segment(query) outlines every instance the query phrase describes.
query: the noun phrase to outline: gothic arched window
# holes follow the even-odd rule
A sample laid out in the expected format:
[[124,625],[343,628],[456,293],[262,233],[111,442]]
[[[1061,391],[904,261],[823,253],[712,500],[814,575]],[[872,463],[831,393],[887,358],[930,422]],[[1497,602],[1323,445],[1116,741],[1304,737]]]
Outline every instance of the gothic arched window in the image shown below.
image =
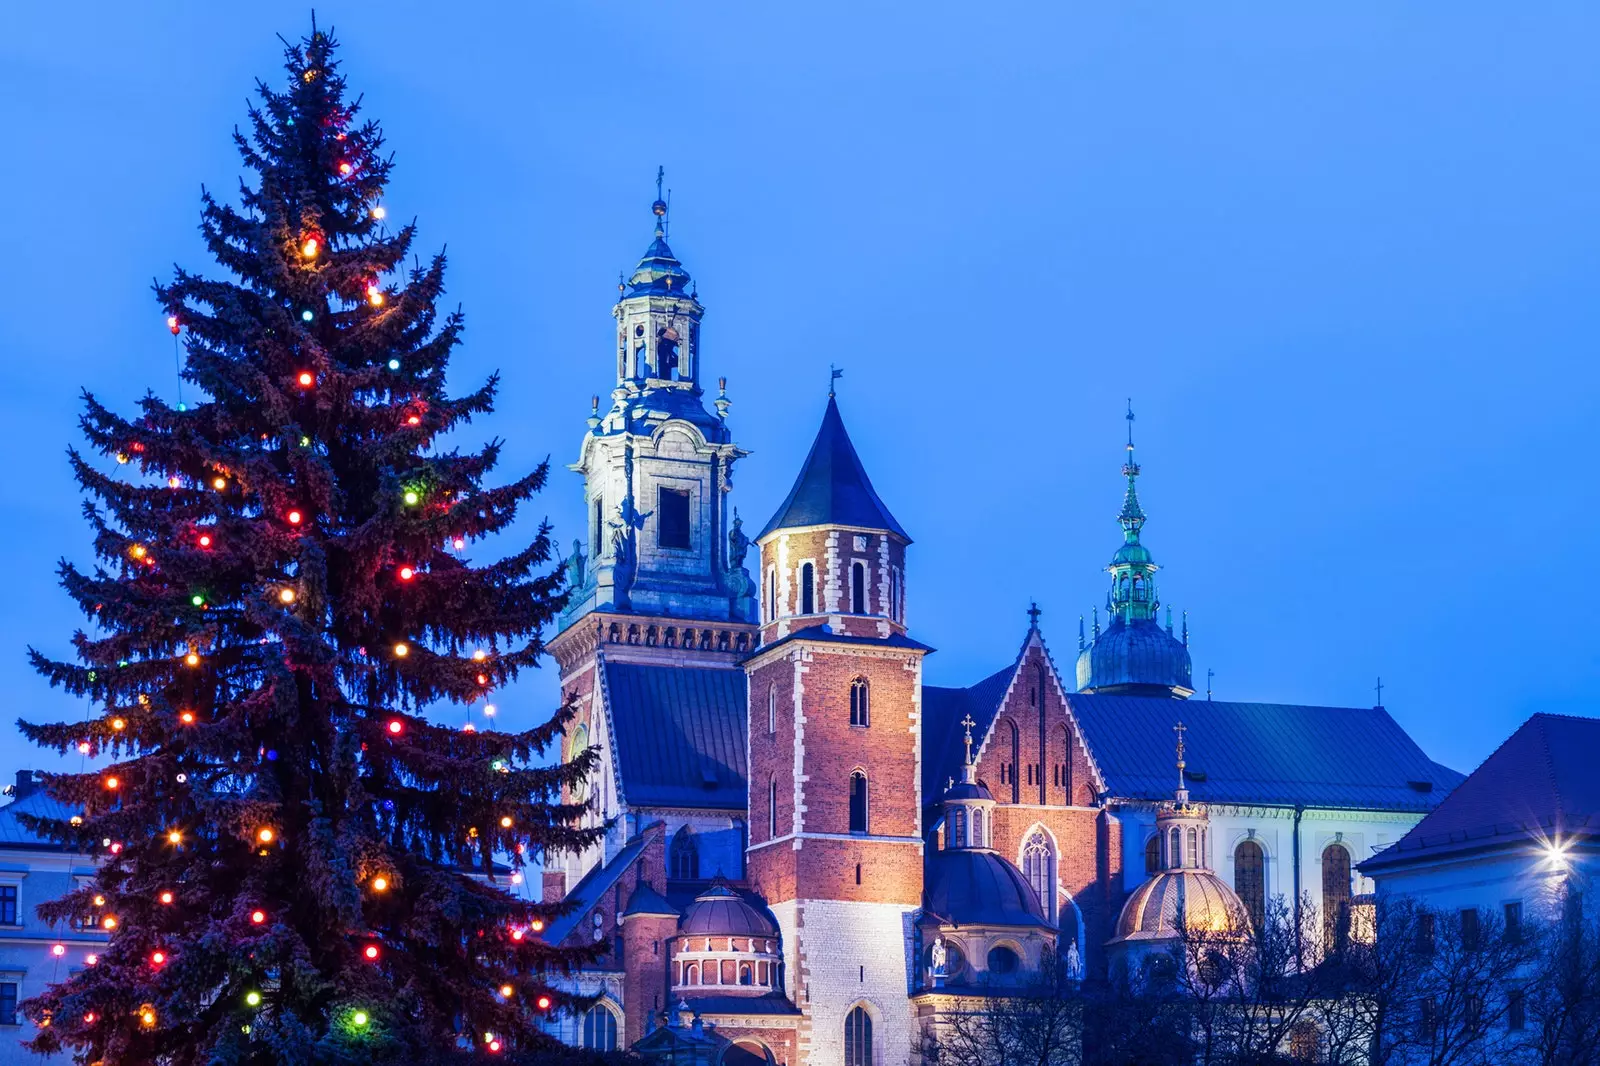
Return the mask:
[[1055,854],[1049,838],[1041,831],[1036,831],[1029,838],[1023,851],[1023,872],[1026,879],[1035,892],[1047,920],[1053,920],[1055,898]]
[[1322,856],[1322,906],[1325,929],[1324,943],[1327,950],[1340,950],[1347,944],[1349,930],[1351,898],[1351,870],[1350,853],[1339,842],[1326,846]]
[[856,770],[850,775],[849,792],[849,831],[863,833],[868,832],[868,778],[862,770]]
[[695,836],[688,826],[682,826],[671,840],[670,857],[670,877],[680,880],[694,880],[700,878],[698,846]]
[[852,563],[851,574],[851,608],[853,614],[867,614],[867,573],[865,564],[859,561]]
[[874,1066],[873,1051],[872,1020],[864,1008],[857,1006],[850,1011],[845,1020],[844,1032],[845,1042],[845,1066]]
[[1234,888],[1257,932],[1261,930],[1264,918],[1265,900],[1264,853],[1260,845],[1254,840],[1246,839],[1237,846],[1234,857]]
[[777,804],[778,788],[775,776],[769,778],[769,840],[776,839],[778,835],[778,821]]
[[955,807],[951,812],[951,823],[950,846],[957,848],[965,847],[967,843],[967,818],[965,809],[961,807]]
[[799,573],[800,589],[800,595],[799,599],[801,616],[815,613],[814,566],[808,562],[801,565]]
[[617,1050],[617,1022],[615,1014],[604,1005],[596,1004],[583,1014],[582,1027],[581,1046],[586,1049],[607,1052]]
[[1151,835],[1145,846],[1144,858],[1145,872],[1150,875],[1160,870],[1160,834]]
[[867,680],[861,676],[852,680],[850,690],[850,725],[867,727],[870,723],[869,714],[869,688]]

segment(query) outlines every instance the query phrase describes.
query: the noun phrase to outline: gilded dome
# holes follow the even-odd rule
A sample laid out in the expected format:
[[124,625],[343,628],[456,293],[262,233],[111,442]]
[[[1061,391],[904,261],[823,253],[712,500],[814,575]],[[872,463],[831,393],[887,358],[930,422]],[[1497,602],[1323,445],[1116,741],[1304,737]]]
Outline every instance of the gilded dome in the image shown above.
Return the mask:
[[1191,930],[1222,933],[1247,931],[1249,922],[1245,909],[1231,888],[1209,870],[1188,868],[1162,870],[1140,885],[1124,904],[1117,926],[1115,941],[1175,939],[1182,935],[1181,923]]

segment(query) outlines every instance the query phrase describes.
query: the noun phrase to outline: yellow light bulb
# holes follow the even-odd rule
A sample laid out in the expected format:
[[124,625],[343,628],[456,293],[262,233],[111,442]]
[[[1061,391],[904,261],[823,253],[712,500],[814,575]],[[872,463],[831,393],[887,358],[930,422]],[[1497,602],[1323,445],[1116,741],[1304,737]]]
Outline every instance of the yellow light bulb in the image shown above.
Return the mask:
[[263,827],[258,831],[257,836],[258,840],[263,843],[269,843],[275,839],[275,834],[273,829],[267,827]]
[[382,876],[378,876],[372,879],[371,885],[374,890],[380,892],[386,891],[389,886],[388,880]]
[[408,654],[409,648],[407,644],[401,642],[395,644],[393,650],[395,656],[402,658]]
[[287,604],[291,604],[295,602],[296,598],[296,592],[292,589],[286,588],[279,591],[279,596],[280,602]]
[[509,816],[503,816],[500,820],[500,824],[502,828],[509,828],[514,824],[513,819]]
[[217,477],[212,482],[214,489],[219,490],[220,491],[226,487],[226,480],[221,477]]
[[381,205],[377,205],[372,208],[371,214],[374,219],[383,220],[386,216],[386,209]]
[[172,830],[167,834],[167,838],[170,844],[180,844],[182,840],[182,835],[180,831],[176,830]]
[[111,724],[113,730],[120,731],[124,729],[126,725],[125,720],[119,717],[117,718],[113,718]]
[[196,666],[200,663],[200,656],[194,652],[190,652],[185,657],[185,663],[191,667]]

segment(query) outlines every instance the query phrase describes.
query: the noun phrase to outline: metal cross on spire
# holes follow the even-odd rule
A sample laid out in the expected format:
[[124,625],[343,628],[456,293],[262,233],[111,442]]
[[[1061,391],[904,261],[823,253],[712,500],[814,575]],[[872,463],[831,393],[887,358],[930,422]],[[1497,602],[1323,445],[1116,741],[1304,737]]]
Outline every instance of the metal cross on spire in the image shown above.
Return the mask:
[[1031,601],[1029,610],[1027,612],[1030,618],[1030,624],[1031,628],[1037,629],[1040,616],[1042,612],[1038,607],[1036,601]]
[[1184,735],[1188,728],[1180,721],[1173,727],[1177,737],[1176,747],[1179,784],[1179,789],[1182,790],[1186,787],[1184,783],[1184,771],[1186,767]]
[[965,761],[968,766],[972,761],[972,728],[976,723],[968,713],[962,720],[960,724],[964,727],[964,738],[966,750]]
[[1377,699],[1376,706],[1381,708],[1383,705],[1382,691],[1384,686],[1380,675],[1378,676],[1375,688]]

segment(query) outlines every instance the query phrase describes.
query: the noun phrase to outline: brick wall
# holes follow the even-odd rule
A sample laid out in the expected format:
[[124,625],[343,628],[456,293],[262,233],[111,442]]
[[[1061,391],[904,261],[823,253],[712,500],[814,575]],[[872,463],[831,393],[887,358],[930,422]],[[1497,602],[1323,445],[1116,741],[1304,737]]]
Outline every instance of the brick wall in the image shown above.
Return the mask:
[[[796,628],[818,623],[824,615],[842,616],[840,625],[854,632],[857,628],[875,631],[883,621],[903,632],[905,543],[884,533],[835,527],[818,527],[775,533],[761,544],[760,585],[762,600],[763,643],[769,643]],[[863,615],[872,617],[853,619],[853,569],[858,562],[863,569],[865,599]],[[813,599],[811,614],[803,616],[802,567],[809,562],[813,568]],[[892,575],[898,574],[901,582],[897,591]],[[865,545],[857,548],[858,538]]]

